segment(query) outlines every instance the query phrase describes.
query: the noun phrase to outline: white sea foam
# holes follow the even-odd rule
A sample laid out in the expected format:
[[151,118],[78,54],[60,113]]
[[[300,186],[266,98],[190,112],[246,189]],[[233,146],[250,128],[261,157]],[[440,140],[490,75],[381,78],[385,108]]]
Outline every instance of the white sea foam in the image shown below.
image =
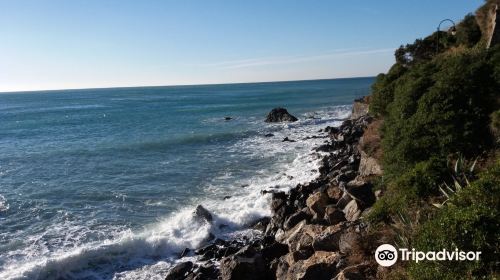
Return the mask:
[[5,197],[1,195],[0,196],[0,212],[7,211],[9,209],[9,205]]
[[[321,138],[302,140],[328,125],[340,125],[339,119],[346,118],[350,112],[350,106],[340,106],[314,114],[322,119],[306,119],[290,124],[269,124],[267,128],[276,136],[269,138],[258,136],[243,140],[229,149],[228,153],[240,151],[255,157],[273,157],[277,164],[259,172],[255,176],[235,182],[230,185],[218,185],[217,181],[230,182],[232,174],[227,173],[217,178],[209,185],[208,190],[213,192],[212,198],[196,201],[139,232],[123,230],[112,237],[104,240],[80,244],[75,247],[63,248],[53,251],[38,252],[21,260],[12,260],[4,264],[0,273],[0,279],[115,279],[163,279],[179,252],[186,248],[196,248],[202,245],[210,233],[218,237],[227,238],[233,234],[252,233],[244,227],[259,218],[270,215],[269,203],[271,196],[260,194],[263,189],[277,188],[286,190],[298,184],[309,181],[316,177],[320,159],[310,150],[325,140]],[[195,219],[192,211],[197,204],[201,204],[213,214],[215,220],[211,224]],[[225,200],[213,199],[227,193],[231,191],[231,198]],[[283,137],[289,137],[297,142],[282,142]],[[234,186],[249,185],[244,188]],[[228,225],[219,229],[222,224]]]

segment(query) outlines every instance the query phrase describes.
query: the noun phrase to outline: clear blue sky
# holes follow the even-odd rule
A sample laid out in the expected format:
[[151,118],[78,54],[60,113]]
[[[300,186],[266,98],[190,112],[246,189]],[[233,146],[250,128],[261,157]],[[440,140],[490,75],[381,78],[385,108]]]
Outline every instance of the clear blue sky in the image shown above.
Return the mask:
[[241,82],[371,76],[386,71],[393,62],[393,51],[400,45],[432,33],[441,19],[448,18],[458,21],[466,14],[475,10],[484,1],[478,0],[337,1],[285,0],[148,0],[142,1],[110,0],[0,0],[0,92],[11,91],[75,88]]

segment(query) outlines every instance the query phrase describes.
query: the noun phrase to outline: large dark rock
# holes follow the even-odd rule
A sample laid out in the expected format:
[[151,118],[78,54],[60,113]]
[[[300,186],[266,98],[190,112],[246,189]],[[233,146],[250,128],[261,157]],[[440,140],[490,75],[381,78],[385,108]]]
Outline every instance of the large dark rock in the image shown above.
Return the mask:
[[302,211],[299,211],[289,216],[285,221],[283,226],[285,230],[291,229],[293,227],[301,221],[304,220],[311,218],[306,212]]
[[262,255],[250,246],[245,246],[239,251],[235,254],[231,256],[222,259],[220,265],[221,278],[224,280],[231,280],[236,279],[249,280],[253,280],[264,279],[266,272],[266,267]]
[[170,270],[165,279],[166,280],[178,280],[185,279],[186,275],[190,272],[193,267],[193,263],[188,261],[188,262],[179,263]]
[[196,219],[200,221],[205,221],[210,222],[214,219],[213,218],[210,212],[205,208],[201,205],[198,205],[195,210],[194,213]]
[[298,120],[297,118],[290,114],[288,112],[285,108],[274,108],[267,116],[265,121],[268,122],[294,122]]

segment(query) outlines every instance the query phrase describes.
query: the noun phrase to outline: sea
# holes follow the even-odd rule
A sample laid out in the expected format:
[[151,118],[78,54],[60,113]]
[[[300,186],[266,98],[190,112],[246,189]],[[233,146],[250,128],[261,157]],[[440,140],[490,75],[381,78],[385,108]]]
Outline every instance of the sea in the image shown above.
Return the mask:
[[[257,234],[247,227],[260,218],[270,215],[270,194],[262,194],[263,190],[285,190],[317,178],[320,157],[312,149],[322,143],[324,138],[309,138],[327,126],[337,126],[350,115],[352,100],[368,94],[375,78],[351,78],[346,79],[215,85],[91,89],[10,93],[0,93],[0,279],[163,279],[171,266],[179,261],[179,253],[186,248],[198,248],[206,243],[209,236],[226,239]],[[284,107],[300,120],[292,123],[264,123],[266,115],[274,107]],[[193,211],[197,205],[203,205],[213,216],[213,223],[194,218]],[[285,136],[296,142],[282,142]]]

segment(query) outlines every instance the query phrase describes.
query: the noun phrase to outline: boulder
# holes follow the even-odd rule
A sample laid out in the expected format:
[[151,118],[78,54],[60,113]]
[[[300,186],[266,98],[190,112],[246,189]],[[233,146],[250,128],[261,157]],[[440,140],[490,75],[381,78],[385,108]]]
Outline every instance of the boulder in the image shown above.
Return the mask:
[[360,233],[356,231],[353,227],[350,227],[345,230],[344,230],[340,236],[338,243],[339,247],[339,251],[343,254],[348,255],[355,251],[359,250],[362,246],[361,241],[362,241],[362,237]]
[[208,263],[199,266],[196,272],[196,276],[192,278],[195,279],[201,279],[205,280],[218,279],[219,271],[219,270],[213,262],[206,262]]
[[267,217],[264,217],[259,219],[250,225],[250,227],[256,230],[262,231],[262,232],[266,230],[267,227],[270,222],[271,218]]
[[210,222],[214,219],[213,218],[210,212],[205,208],[201,205],[198,205],[195,210],[194,213],[195,219],[202,221]]
[[271,209],[272,209],[274,213],[286,203],[287,196],[285,192],[274,192],[272,193],[271,202]]
[[307,198],[306,203],[307,206],[310,210],[313,215],[317,218],[321,218],[324,216],[326,204],[327,206],[329,202],[329,200],[328,196],[324,193],[322,192],[316,192],[311,195]]
[[335,225],[341,222],[346,220],[345,217],[344,213],[340,210],[334,205],[328,205],[325,209],[325,214],[324,219],[327,223],[331,225]]
[[321,279],[329,280],[333,278],[337,272],[336,265],[340,259],[339,254],[332,252],[326,252],[320,251],[318,252],[314,252],[308,259],[295,261],[292,257],[288,255],[281,257],[278,266],[276,273],[276,279],[316,280],[323,280]]
[[365,151],[360,151],[361,157],[359,167],[359,172],[360,176],[366,177],[374,175],[382,175],[382,168],[379,163],[375,158],[371,157],[364,152]]
[[356,200],[351,200],[345,207],[343,211],[345,215],[346,220],[349,221],[354,221],[358,219],[362,211],[358,201]]
[[275,108],[271,110],[271,111],[267,116],[265,122],[294,122],[298,120],[297,118],[290,114],[288,112],[285,108]]
[[342,191],[338,186],[334,185],[329,185],[326,190],[328,197],[336,202],[342,197]]
[[186,275],[190,272],[193,267],[193,263],[189,261],[187,262],[183,262],[176,265],[169,271],[165,279],[166,280],[176,280],[185,279]]
[[221,279],[226,280],[240,279],[245,280],[256,280],[265,278],[266,270],[265,264],[260,253],[256,252],[251,246],[246,246],[232,256],[223,258],[220,263],[220,269]]
[[357,119],[368,114],[369,106],[368,102],[367,102],[365,97],[361,97],[363,98],[356,99],[353,104],[352,112],[351,117],[352,120]]
[[301,221],[310,218],[308,214],[306,212],[302,211],[299,211],[289,216],[285,221],[283,225],[284,229],[287,230],[293,227]]
[[331,280],[358,280],[373,279],[376,273],[376,270],[366,262],[363,263],[347,267],[338,273],[336,277]]
[[312,242],[316,236],[320,234],[325,230],[326,226],[313,224],[306,224],[306,220],[302,220],[304,221],[299,222],[296,226],[289,230],[280,232],[276,234],[276,240],[281,243],[288,245],[290,251],[295,251],[308,248],[312,246]]
[[339,241],[342,233],[343,227],[341,223],[336,225],[328,227],[319,234],[314,237],[312,244],[313,249],[316,251],[339,251]]
[[350,196],[359,201],[364,208],[371,206],[376,200],[376,198],[372,190],[373,186],[371,183],[368,183],[361,180],[356,180],[356,179],[351,181],[346,184],[346,191]]

